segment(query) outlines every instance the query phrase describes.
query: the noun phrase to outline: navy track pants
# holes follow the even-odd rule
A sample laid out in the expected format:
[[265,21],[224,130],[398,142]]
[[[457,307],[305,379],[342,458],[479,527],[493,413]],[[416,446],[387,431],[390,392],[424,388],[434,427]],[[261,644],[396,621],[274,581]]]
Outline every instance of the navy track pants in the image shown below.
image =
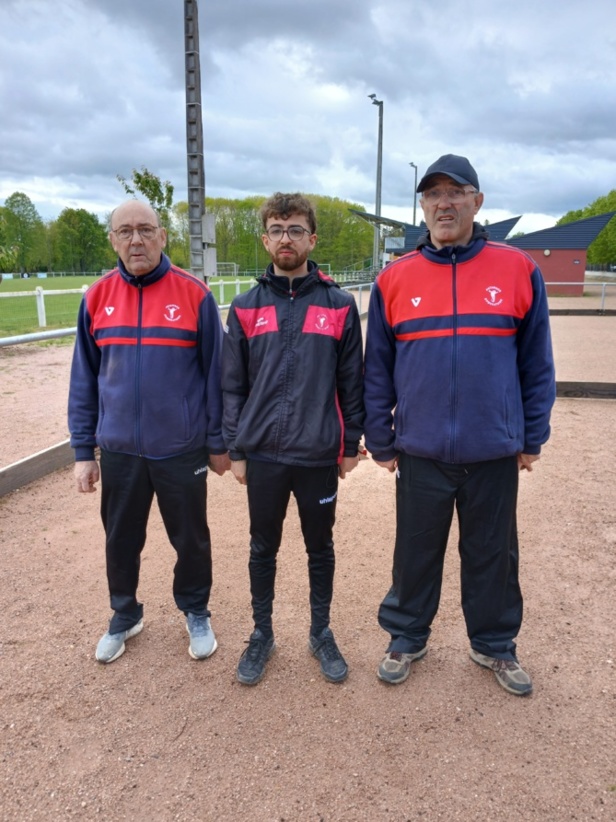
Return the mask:
[[471,645],[475,650],[494,658],[515,659],[515,641],[522,622],[523,604],[518,578],[518,548],[516,513],[519,470],[516,457],[463,465],[448,464],[402,454],[399,459],[396,489],[397,523],[392,586],[381,604],[378,616],[380,626],[392,636],[388,651],[415,652],[425,647],[439,603],[445,554],[454,508],[458,514],[462,608]]
[[111,609],[115,610],[108,629],[112,633],[127,630],[139,621],[143,614],[143,605],[137,601],[141,553],[145,544],[147,524],[152,502],[155,494],[169,540],[178,555],[174,569],[173,592],[176,605],[182,612],[209,615],[207,608],[212,582],[212,568],[210,534],[206,516],[206,483],[208,454],[204,448],[190,453],[166,459],[153,459],[102,451],[100,460],[102,485],[101,515],[106,534],[106,557]]

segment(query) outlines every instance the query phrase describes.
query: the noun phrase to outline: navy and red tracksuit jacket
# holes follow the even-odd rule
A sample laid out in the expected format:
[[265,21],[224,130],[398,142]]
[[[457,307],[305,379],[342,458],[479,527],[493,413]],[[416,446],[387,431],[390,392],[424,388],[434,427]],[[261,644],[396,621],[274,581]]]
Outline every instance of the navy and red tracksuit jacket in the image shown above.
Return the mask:
[[172,265],[164,253],[156,269],[140,278],[130,275],[119,260],[117,268],[105,275],[88,289],[79,308],[77,334],[71,372],[69,398],[69,429],[76,460],[92,460],[96,445],[109,451],[156,459],[179,455],[204,447],[214,454],[226,453],[221,430],[222,406],[220,371],[223,330],[216,302],[207,285],[189,273]]
[[343,456],[356,456],[363,427],[362,369],[363,365],[361,325],[354,298],[321,272],[313,261],[308,261],[308,276],[292,280],[275,275],[271,264],[253,289],[233,299],[227,321],[228,329],[223,346],[223,435],[232,459],[246,458],[309,467],[321,467],[338,463]]
[[388,461],[401,452],[448,463],[464,463],[491,460],[523,453],[538,454],[550,435],[549,417],[555,397],[555,381],[546,292],[541,272],[526,253],[505,244],[490,242],[481,226],[475,224],[473,238],[467,246],[437,249],[424,238],[416,250],[387,266],[378,276],[370,298],[365,365],[366,446],[376,460]]

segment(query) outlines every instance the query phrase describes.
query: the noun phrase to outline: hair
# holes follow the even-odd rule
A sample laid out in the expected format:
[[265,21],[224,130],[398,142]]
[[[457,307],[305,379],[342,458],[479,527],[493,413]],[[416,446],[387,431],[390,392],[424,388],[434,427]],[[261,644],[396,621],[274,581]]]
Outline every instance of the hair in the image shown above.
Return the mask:
[[311,234],[316,233],[317,224],[315,210],[311,202],[300,193],[286,194],[280,192],[276,192],[261,206],[260,213],[264,229],[267,228],[267,221],[271,218],[288,219],[293,215],[301,215],[306,217]]

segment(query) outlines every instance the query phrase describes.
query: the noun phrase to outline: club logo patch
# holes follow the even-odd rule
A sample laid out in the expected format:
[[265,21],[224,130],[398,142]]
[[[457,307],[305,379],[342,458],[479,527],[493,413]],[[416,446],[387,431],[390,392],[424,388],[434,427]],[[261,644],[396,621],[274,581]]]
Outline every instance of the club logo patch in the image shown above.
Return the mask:
[[181,319],[181,315],[179,314],[180,310],[179,306],[174,304],[170,304],[165,307],[165,311],[164,316],[167,321],[171,322],[175,322]]
[[328,318],[325,314],[317,314],[315,324],[316,328],[320,331],[326,331],[330,326]]
[[501,293],[501,289],[495,286],[490,286],[485,289],[489,293],[489,297],[484,298],[486,303],[490,306],[495,307],[501,305],[503,301],[499,296]]

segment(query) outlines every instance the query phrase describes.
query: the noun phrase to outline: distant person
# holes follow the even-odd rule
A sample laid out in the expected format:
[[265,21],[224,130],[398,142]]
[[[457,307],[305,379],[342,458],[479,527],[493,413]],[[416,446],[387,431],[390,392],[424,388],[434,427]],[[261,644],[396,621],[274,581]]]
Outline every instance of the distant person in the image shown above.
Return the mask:
[[145,543],[148,518],[154,494],[170,541],[177,554],[173,586],[175,604],[186,616],[190,656],[201,660],[217,650],[208,607],[212,578],[210,534],[206,514],[206,476],[209,465],[220,476],[230,467],[221,429],[222,400],[220,382],[220,364],[223,330],[214,296],[202,281],[173,265],[163,251],[167,236],[155,211],[146,203],[131,199],[111,212],[109,239],[118,257],[118,267],[89,287],[80,307],[70,382],[69,425],[75,456],[75,475],[78,492],[93,492],[100,475],[94,448],[99,445],[102,484],[101,513],[106,535],[107,576],[113,613],[109,627],[96,648],[96,660],[110,664],[125,651],[125,642],[143,629],[143,607],[137,597],[141,553]]
[[418,186],[427,229],[415,251],[388,265],[378,277],[370,299],[365,368],[366,444],[377,464],[396,474],[397,514],[392,586],[379,608],[379,624],[391,637],[387,652],[377,671],[380,679],[394,685],[406,680],[412,662],[423,657],[439,602],[445,553],[454,507],[459,518],[462,604],[473,661],[493,671],[499,684],[513,695],[531,693],[532,680],[517,661],[515,639],[522,623],[522,597],[518,580],[518,544],[516,514],[519,469],[531,470],[550,434],[550,414],[556,393],[546,293],[541,273],[529,256],[513,247],[489,241],[487,231],[473,220],[483,203],[477,174],[467,158],[450,154],[441,157],[428,168]]
[[272,620],[277,555],[281,542],[283,525],[291,492],[296,498],[308,559],[311,620],[308,649],[319,661],[322,675],[331,682],[342,682],[349,671],[329,626],[335,562],[333,535],[339,477],[344,478],[358,463],[358,446],[363,426],[362,375],[362,335],[355,299],[322,273],[308,256],[316,244],[316,217],[311,203],[300,194],[276,194],[260,209],[264,230],[262,242],[273,260],[254,288],[234,299],[228,316],[228,329],[223,348],[224,437],[232,459],[231,470],[238,481],[247,486],[251,536],[249,566],[254,630],[237,666],[237,679],[245,685],[256,685],[264,675],[266,663],[275,648]]

